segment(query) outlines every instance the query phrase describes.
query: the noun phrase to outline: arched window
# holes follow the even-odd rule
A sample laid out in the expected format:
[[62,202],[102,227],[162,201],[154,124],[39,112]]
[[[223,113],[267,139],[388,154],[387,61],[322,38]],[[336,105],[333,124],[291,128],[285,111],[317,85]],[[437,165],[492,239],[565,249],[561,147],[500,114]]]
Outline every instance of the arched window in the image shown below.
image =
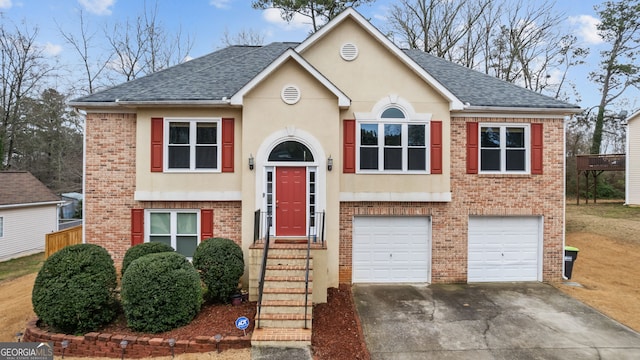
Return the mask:
[[313,162],[314,160],[312,152],[310,151],[308,147],[301,143],[296,141],[286,141],[277,145],[271,152],[268,157],[268,161],[279,162]]

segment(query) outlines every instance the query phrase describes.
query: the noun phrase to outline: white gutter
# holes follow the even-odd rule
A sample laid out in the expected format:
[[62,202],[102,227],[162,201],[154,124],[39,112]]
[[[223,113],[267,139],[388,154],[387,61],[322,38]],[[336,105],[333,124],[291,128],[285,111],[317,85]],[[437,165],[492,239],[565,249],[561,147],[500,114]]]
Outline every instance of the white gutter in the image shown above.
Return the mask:
[[506,113],[533,114],[537,113],[554,114],[576,114],[580,113],[584,110],[580,108],[548,108],[530,107],[532,108],[524,107],[509,107],[487,106],[476,106],[465,104],[464,110],[452,111],[452,117],[459,113],[462,116],[470,112],[485,113]]
[[164,106],[220,106],[230,106],[230,100],[224,98],[221,100],[175,100],[167,101],[158,100],[150,101],[125,101],[116,99],[115,101],[103,102],[69,102],[68,105],[79,109],[92,108],[101,108],[124,107],[141,107]]
[[38,206],[51,205],[56,204],[56,205],[64,203],[65,202],[61,200],[59,201],[40,202],[36,203],[28,203],[14,204],[0,205],[0,209],[18,208],[23,207],[29,207]]

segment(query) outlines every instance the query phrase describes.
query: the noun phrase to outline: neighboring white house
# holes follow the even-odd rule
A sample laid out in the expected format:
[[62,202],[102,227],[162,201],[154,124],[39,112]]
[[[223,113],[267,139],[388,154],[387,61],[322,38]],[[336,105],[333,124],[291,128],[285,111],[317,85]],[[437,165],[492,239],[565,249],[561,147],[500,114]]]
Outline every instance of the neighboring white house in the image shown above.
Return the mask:
[[45,234],[58,230],[58,215],[57,206],[61,203],[60,198],[53,193],[41,182],[30,173],[25,171],[2,171],[0,175],[0,261],[18,257],[43,251],[45,243]]
[[627,120],[626,158],[626,177],[625,181],[626,185],[625,198],[625,204],[633,206],[640,206],[640,110],[630,116]]

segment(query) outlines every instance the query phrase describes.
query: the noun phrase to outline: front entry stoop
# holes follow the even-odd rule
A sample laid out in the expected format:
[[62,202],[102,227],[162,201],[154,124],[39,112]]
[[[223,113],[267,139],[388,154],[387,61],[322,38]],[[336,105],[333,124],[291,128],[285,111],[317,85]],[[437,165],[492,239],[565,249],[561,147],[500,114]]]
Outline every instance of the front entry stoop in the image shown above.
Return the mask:
[[[252,347],[299,348],[310,349],[311,343],[313,311],[312,292],[313,258],[309,259],[309,284],[307,292],[307,306],[305,312],[305,284],[307,245],[296,243],[274,243],[270,246],[266,267],[262,300],[262,306],[260,315],[256,314],[256,327],[253,332],[251,341]],[[264,353],[256,349],[256,353]]]

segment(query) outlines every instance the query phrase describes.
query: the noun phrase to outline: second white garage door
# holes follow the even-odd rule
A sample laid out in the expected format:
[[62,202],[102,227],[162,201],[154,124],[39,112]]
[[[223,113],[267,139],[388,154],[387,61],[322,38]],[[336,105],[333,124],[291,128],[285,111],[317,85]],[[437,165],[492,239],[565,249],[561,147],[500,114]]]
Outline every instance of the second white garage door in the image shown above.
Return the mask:
[[352,282],[357,283],[367,282],[376,283],[428,282],[430,269],[430,222],[428,217],[354,217],[353,225]]
[[540,280],[539,270],[541,235],[541,218],[537,217],[470,217],[468,228],[468,282],[532,281]]

